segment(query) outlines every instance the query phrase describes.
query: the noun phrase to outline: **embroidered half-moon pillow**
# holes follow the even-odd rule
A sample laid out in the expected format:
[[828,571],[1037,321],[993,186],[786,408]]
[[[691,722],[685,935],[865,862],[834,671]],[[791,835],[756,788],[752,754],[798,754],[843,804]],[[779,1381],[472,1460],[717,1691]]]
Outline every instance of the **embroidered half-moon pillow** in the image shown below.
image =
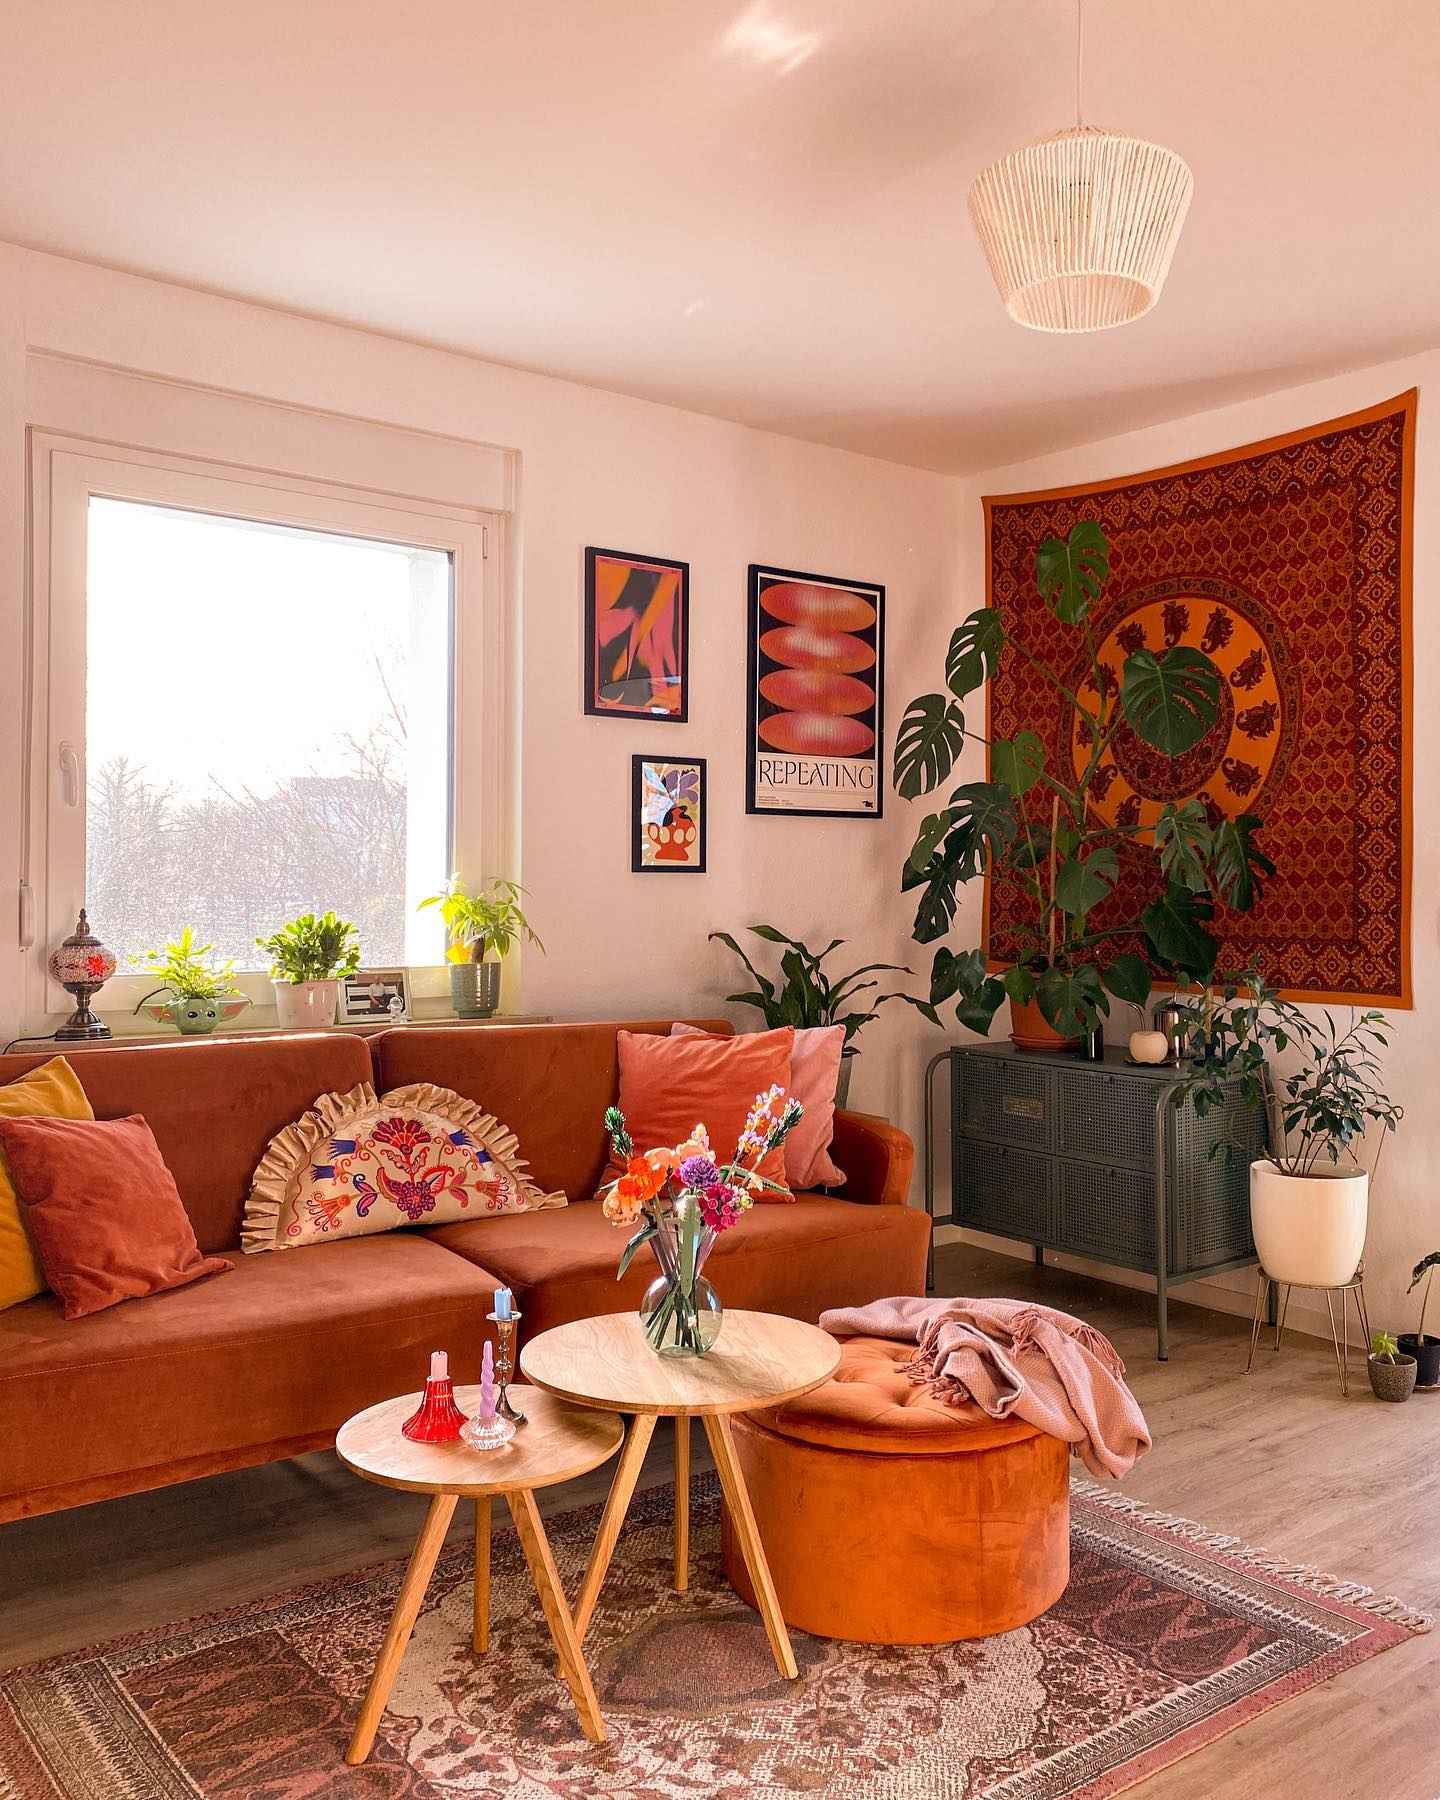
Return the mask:
[[476,1104],[447,1088],[415,1083],[380,1096],[366,1083],[345,1094],[328,1094],[272,1139],[254,1175],[242,1225],[242,1248],[252,1254],[383,1232],[403,1226],[434,1224],[566,1205],[564,1193],[543,1193],[529,1177],[515,1134]]

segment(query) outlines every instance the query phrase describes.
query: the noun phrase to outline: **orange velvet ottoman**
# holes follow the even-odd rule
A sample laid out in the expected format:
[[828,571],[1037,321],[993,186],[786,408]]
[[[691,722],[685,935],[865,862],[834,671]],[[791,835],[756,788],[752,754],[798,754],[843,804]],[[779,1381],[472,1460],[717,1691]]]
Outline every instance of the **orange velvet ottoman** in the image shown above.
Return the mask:
[[[1047,1610],[1062,1595],[1069,1578],[1069,1445],[1017,1420],[994,1421],[972,1406],[948,1407],[902,1373],[914,1346],[867,1338],[844,1341],[839,1369],[832,1380],[793,1403],[732,1419],[733,1434],[785,1622],[819,1636],[872,1643],[923,1644],[994,1635],[1018,1627]],[[725,1570],[737,1593],[753,1606],[754,1592],[725,1513],[722,1529]]]

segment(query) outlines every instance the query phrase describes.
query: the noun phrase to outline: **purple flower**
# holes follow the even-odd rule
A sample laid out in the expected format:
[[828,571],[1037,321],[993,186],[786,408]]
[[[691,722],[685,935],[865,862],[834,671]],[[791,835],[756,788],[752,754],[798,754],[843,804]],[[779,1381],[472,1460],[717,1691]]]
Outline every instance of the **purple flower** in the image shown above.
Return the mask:
[[714,1188],[721,1182],[720,1171],[711,1158],[695,1154],[681,1162],[679,1169],[680,1180],[684,1186],[702,1191]]

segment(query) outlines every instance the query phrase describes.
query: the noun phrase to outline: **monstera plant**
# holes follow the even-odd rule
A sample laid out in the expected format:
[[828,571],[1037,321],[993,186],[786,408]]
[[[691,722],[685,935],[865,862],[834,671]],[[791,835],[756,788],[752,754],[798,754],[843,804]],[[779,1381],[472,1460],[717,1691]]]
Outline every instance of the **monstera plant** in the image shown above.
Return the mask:
[[[982,948],[936,948],[928,1000],[911,1001],[937,1024],[941,1005],[954,1001],[959,1022],[984,1034],[1007,995],[1018,1009],[1036,1005],[1048,1026],[1065,1039],[1091,1031],[1109,1011],[1110,997],[1143,1005],[1156,968],[1181,982],[1208,982],[1220,947],[1210,929],[1218,905],[1248,911],[1274,867],[1254,841],[1261,822],[1251,813],[1231,818],[1200,798],[1165,803],[1147,824],[1106,819],[1099,808],[1101,759],[1122,731],[1162,758],[1182,758],[1207,736],[1220,716],[1223,678],[1209,655],[1190,645],[1134,649],[1119,674],[1101,663],[1091,618],[1110,575],[1109,545],[1097,521],[1085,520],[1038,546],[1035,569],[1038,593],[1059,624],[1073,633],[1074,655],[1057,669],[1008,632],[997,609],[976,610],[952,633],[945,665],[945,690],[912,700],[898,732],[894,762],[894,786],[906,800],[932,794],[947,781],[968,739],[989,745],[989,779],[958,784],[921,824],[902,873],[901,890],[919,895],[912,936],[921,944],[937,943],[951,931],[963,885],[987,875],[1020,899],[1009,966],[993,969]],[[991,741],[967,723],[967,705],[1009,657],[1022,659],[1061,695],[1081,751],[1061,767],[1033,730]],[[1124,893],[1144,892],[1145,904],[1129,917],[1114,892],[1124,872]]]

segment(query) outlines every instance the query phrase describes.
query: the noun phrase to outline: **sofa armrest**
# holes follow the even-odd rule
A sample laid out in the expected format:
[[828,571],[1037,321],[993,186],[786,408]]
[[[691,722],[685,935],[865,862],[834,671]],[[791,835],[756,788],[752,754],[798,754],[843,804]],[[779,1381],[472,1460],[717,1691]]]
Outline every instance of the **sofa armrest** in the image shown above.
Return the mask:
[[909,1135],[880,1116],[837,1110],[835,1114],[832,1153],[837,1164],[846,1171],[847,1181],[838,1192],[845,1199],[868,1204],[907,1205],[915,1157],[914,1145]]

